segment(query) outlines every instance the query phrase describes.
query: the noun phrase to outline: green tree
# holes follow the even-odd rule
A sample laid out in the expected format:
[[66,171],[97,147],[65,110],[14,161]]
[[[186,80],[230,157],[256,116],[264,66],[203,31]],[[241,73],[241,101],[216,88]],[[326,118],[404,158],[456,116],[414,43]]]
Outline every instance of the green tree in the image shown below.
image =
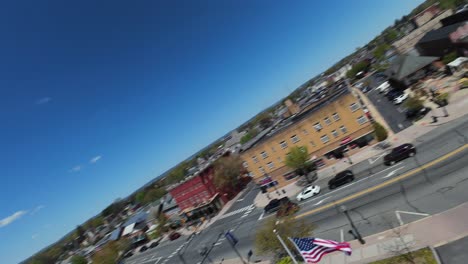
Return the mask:
[[182,162],[175,168],[171,171],[170,172],[167,178],[167,182],[170,183],[176,183],[184,179],[187,174],[187,170],[188,170],[186,162]]
[[74,264],[86,264],[88,263],[85,257],[77,255],[74,255],[71,259],[71,263]]
[[286,253],[284,249],[278,240],[273,230],[276,230],[277,232],[283,239],[290,248],[294,248],[294,246],[286,237],[306,237],[311,236],[314,226],[310,223],[305,222],[303,219],[296,219],[292,216],[288,216],[279,221],[274,218],[270,218],[264,222],[260,229],[256,232],[255,241],[255,248],[260,254],[265,253],[272,253],[276,254],[276,257],[284,257]]
[[241,144],[244,144],[249,141],[253,138],[258,134],[258,131],[256,129],[252,129],[242,137],[240,141]]
[[388,133],[386,129],[379,123],[378,122],[374,122],[373,124],[374,128],[374,133],[376,137],[376,139],[380,142],[388,138]]
[[455,51],[449,53],[444,56],[443,56],[442,60],[444,64],[447,64],[451,62],[457,58],[458,56],[457,52]]
[[316,170],[315,162],[309,160],[309,154],[308,150],[306,146],[296,146],[291,148],[289,153],[285,159],[285,164],[289,167],[295,170],[298,175],[303,175],[309,183],[313,183],[314,177],[309,177],[310,173]]
[[423,101],[417,97],[411,96],[405,101],[404,106],[409,109],[414,110],[418,110],[422,108],[423,106]]
[[386,51],[390,49],[390,45],[389,45],[385,43],[376,47],[373,53],[374,57],[380,60],[381,59],[384,57]]
[[142,199],[143,204],[148,204],[163,197],[167,192],[166,191],[164,188],[152,188],[145,193],[143,200]]
[[355,64],[346,74],[348,78],[353,79],[355,78],[357,73],[366,69],[369,67],[369,62],[367,61],[362,61],[360,62]]
[[227,192],[231,192],[237,189],[239,182],[239,178],[243,172],[242,161],[238,156],[232,155],[231,156],[223,157],[217,160],[214,165],[214,182],[215,186]]
[[397,39],[398,37],[398,31],[397,31],[394,29],[390,29],[384,34],[384,38],[387,43],[391,43]]
[[138,203],[142,203],[145,197],[145,193],[142,191],[140,192],[139,192],[135,195],[135,199]]
[[117,241],[111,241],[104,245],[101,250],[98,251],[93,255],[92,260],[93,263],[106,264],[115,264],[117,261],[120,254],[124,253],[124,251],[128,249],[129,245],[129,241],[126,239],[121,239]]
[[273,122],[270,113],[266,111],[263,112],[259,114],[255,117],[254,124],[259,124],[262,128],[266,128],[272,125]]

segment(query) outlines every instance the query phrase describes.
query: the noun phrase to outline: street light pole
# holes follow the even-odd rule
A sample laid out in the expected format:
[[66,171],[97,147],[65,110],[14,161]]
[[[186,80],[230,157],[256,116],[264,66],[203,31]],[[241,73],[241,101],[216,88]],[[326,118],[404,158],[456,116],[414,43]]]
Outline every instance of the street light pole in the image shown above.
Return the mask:
[[347,209],[346,206],[342,205],[340,208],[341,210],[346,216],[351,226],[352,230],[349,231],[349,233],[353,235],[361,244],[365,244],[366,243],[365,240],[364,240],[350,217]]

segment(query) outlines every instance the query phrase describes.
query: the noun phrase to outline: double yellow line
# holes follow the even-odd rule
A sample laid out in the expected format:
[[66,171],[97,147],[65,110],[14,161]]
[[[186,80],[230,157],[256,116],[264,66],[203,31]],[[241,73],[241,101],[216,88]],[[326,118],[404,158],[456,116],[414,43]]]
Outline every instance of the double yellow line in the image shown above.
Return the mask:
[[428,168],[449,158],[463,151],[468,148],[468,144],[466,144],[461,147],[440,157],[413,170],[377,185],[361,191],[333,202],[320,207],[316,208],[304,213],[295,216],[296,219],[301,218],[338,205],[351,200],[370,193],[371,192],[381,189],[389,185],[401,180],[409,177],[423,170]]

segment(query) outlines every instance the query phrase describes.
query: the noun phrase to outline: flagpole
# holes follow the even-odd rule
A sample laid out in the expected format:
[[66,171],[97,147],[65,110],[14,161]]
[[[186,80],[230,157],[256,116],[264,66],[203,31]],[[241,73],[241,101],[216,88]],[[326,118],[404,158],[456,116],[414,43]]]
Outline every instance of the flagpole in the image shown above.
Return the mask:
[[294,257],[292,253],[282,239],[279,235],[276,229],[273,230],[273,231],[280,242],[291,258],[294,264],[298,264],[298,263]]
[[292,243],[295,247],[296,249],[300,254],[302,259],[303,259],[304,263],[305,263],[307,262],[303,255],[302,255],[301,251],[295,242],[289,237],[288,238]]

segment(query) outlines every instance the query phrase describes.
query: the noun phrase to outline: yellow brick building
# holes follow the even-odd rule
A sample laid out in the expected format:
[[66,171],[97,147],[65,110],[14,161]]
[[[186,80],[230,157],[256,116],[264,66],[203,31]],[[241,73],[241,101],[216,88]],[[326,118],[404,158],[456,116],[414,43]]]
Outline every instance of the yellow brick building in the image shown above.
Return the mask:
[[272,186],[271,180],[279,187],[286,185],[294,180],[296,176],[291,168],[287,167],[284,161],[292,146],[306,146],[310,154],[310,158],[316,161],[318,166],[324,166],[335,162],[343,153],[365,145],[373,139],[373,127],[357,98],[344,88],[330,90],[327,96],[305,107],[299,112],[276,124],[271,128],[261,132],[258,136],[243,146],[240,154],[246,168],[257,183],[261,185]]

